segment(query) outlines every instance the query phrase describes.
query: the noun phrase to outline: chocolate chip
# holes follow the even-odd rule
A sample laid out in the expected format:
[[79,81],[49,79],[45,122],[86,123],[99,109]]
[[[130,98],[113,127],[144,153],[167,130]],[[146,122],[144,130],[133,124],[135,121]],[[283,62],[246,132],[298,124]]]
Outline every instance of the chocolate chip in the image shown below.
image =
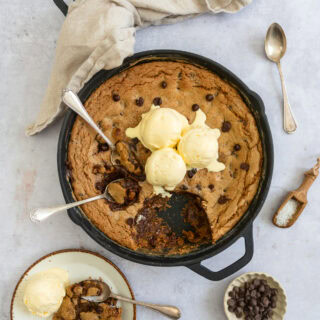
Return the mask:
[[[254,285],[254,286],[258,287],[260,284],[260,280],[258,279],[254,279],[253,283]],[[241,148],[240,145],[236,145],[234,146],[239,146],[240,147],[238,150],[235,151],[241,150],[239,149]]]
[[212,191],[214,189],[214,185],[212,184],[211,184],[207,187]]
[[162,81],[161,84],[161,86],[164,90],[167,86],[167,82],[166,81]]
[[160,106],[162,104],[162,100],[161,97],[155,97],[153,100],[153,104],[156,106]]
[[248,165],[250,164],[245,163],[241,163],[240,168],[243,170],[248,171],[250,166]]
[[270,304],[270,300],[266,297],[265,296],[262,300],[263,305],[266,307]]
[[181,188],[181,190],[185,190],[184,191],[188,190],[188,187],[186,185],[182,185]]
[[95,308],[97,314],[101,314],[105,311],[104,310],[101,306],[97,306],[96,309]]
[[[234,151],[239,151],[241,148],[240,144],[235,144],[233,148]],[[258,280],[259,281],[259,280]],[[260,283],[260,282],[259,283]]]
[[187,174],[190,179],[194,177],[193,176],[197,173],[197,169],[193,168],[193,169],[187,171]]
[[214,98],[215,97],[211,94],[207,94],[206,96],[206,100],[208,101],[212,101]]
[[101,166],[102,165],[94,165],[92,171],[93,174],[95,174],[99,173]]
[[234,312],[234,308],[230,306],[228,306],[228,311],[233,313]]
[[222,132],[226,132],[230,131],[231,127],[231,123],[228,121],[224,121],[221,128]]
[[218,203],[221,204],[225,204],[229,199],[227,197],[223,195],[224,196],[220,196],[218,200]]
[[144,103],[144,99],[141,97],[137,98],[135,101],[137,106],[141,107],[141,105],[142,107]]
[[232,307],[236,306],[236,301],[233,299],[228,299],[227,301],[227,305]]
[[114,94],[113,93],[112,98],[115,102],[118,102],[120,99],[120,95],[118,94]]
[[98,146],[98,152],[104,152],[109,150],[109,145],[106,143],[99,143]]
[[199,184],[197,184],[196,187],[199,191],[202,189],[201,185]]
[[100,182],[96,182],[95,187],[98,191],[104,192],[104,191],[106,187],[105,183],[101,181]]
[[139,143],[139,139],[135,137],[136,138],[134,138],[131,140],[134,145],[135,143],[135,145]]
[[192,107],[192,111],[196,111],[200,109],[200,106],[197,104],[193,104]]
[[128,218],[126,221],[126,222],[129,226],[133,226],[134,222],[134,219],[132,218]]

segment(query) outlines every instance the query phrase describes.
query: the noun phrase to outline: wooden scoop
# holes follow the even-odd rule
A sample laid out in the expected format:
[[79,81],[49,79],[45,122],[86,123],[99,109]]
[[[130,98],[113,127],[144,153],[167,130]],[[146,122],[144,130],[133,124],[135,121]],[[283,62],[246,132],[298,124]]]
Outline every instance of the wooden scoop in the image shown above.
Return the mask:
[[307,198],[307,193],[309,189],[317,177],[319,173],[320,163],[320,158],[318,158],[317,163],[314,167],[305,173],[305,177],[303,182],[299,188],[295,190],[290,192],[275,214],[273,218],[273,223],[278,227],[283,228],[287,228],[292,226],[298,218],[306,206],[308,201]]

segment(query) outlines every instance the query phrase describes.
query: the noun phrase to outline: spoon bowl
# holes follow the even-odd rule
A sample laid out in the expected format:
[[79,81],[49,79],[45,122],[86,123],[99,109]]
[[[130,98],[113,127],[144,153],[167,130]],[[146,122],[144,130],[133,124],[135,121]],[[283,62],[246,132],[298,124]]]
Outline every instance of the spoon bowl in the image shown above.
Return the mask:
[[287,46],[287,42],[285,34],[281,26],[277,23],[273,23],[269,28],[266,35],[265,44],[265,51],[268,58],[269,59],[274,62],[279,62],[284,55],[286,51]]

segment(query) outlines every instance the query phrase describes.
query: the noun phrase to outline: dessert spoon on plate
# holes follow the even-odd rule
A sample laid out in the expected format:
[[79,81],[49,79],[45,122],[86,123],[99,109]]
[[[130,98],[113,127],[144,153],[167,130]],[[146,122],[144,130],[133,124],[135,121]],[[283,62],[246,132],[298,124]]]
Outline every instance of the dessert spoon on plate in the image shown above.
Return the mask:
[[163,314],[172,319],[180,319],[181,315],[181,311],[177,307],[168,305],[162,305],[149,303],[141,302],[124,297],[116,294],[112,292],[110,288],[105,282],[101,281],[96,281],[99,285],[101,289],[101,292],[99,296],[81,296],[81,298],[90,302],[97,303],[101,303],[105,301],[109,298],[114,298],[121,301],[127,302],[146,307],[150,308]]

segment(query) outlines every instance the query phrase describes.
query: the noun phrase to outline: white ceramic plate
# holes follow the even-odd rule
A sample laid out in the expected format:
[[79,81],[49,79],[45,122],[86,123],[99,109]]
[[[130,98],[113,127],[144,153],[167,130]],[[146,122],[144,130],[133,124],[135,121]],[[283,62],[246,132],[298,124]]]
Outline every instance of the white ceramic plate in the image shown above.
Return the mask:
[[[33,315],[28,311],[23,302],[23,296],[26,280],[34,274],[51,268],[61,268],[69,272],[69,276],[70,284],[82,281],[89,278],[96,279],[100,278],[108,284],[113,292],[134,299],[134,296],[131,288],[127,280],[121,271],[111,262],[102,256],[96,253],[84,250],[75,250],[71,249],[54,252],[43,257],[30,266],[22,276],[17,285],[14,292],[11,303],[11,320],[41,320],[45,319]],[[122,307],[123,311],[123,320],[136,320],[136,310],[135,306],[129,303],[118,302],[118,305]]]
[[[252,280],[256,278],[266,280],[269,285],[273,288],[276,288],[278,291],[277,308],[273,309],[274,313],[271,320],[283,320],[286,312],[287,303],[286,300],[286,295],[284,290],[280,284],[271,276],[265,273],[259,273],[249,272],[251,273],[246,273],[233,280],[229,285],[225,293],[224,300],[224,307],[225,313],[228,319],[229,320],[239,320],[235,315],[235,314],[228,311],[227,301],[229,298],[229,293],[233,288],[235,286],[241,286],[247,281]],[[245,318],[241,317],[240,320]]]

